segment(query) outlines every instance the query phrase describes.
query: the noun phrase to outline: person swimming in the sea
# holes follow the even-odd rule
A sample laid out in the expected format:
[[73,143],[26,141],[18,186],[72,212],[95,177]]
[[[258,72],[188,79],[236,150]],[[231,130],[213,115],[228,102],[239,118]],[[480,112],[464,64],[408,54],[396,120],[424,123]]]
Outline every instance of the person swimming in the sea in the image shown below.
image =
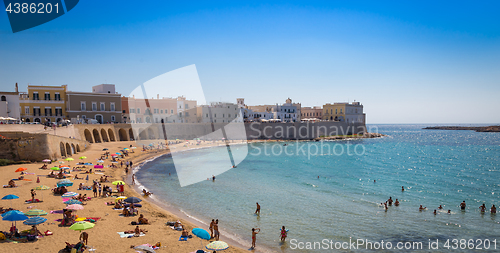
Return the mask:
[[495,205],[492,205],[491,209],[490,210],[492,214],[496,214],[496,209]]
[[420,204],[419,211],[422,211],[426,209],[426,207],[424,207],[421,205]]
[[437,208],[441,210],[442,209],[443,209],[442,205],[441,205]]
[[484,203],[479,207],[479,208],[482,214],[483,213],[486,211],[486,207]]
[[397,198],[394,204],[396,205],[394,206],[399,206],[400,202],[398,200]]

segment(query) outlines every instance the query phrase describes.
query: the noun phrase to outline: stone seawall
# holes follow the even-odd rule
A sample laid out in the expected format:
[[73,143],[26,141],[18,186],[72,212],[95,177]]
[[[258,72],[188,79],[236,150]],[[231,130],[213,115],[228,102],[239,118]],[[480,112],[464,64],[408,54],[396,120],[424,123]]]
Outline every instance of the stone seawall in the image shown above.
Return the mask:
[[41,161],[45,159],[51,159],[53,160],[58,158],[71,156],[86,149],[88,145],[87,141],[46,134],[35,134],[20,132],[0,132],[0,133],[4,138],[0,139],[0,158],[13,160],[17,161],[21,160],[30,161]]

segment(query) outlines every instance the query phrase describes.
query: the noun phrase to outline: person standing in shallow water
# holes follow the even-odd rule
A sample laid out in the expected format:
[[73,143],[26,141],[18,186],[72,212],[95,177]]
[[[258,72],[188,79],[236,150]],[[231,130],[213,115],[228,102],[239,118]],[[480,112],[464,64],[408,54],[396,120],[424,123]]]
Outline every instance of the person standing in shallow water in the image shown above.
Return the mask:
[[257,205],[255,213],[256,215],[260,215],[260,208],[261,208],[258,202],[256,202],[256,207]]
[[464,200],[460,205],[461,210],[465,210],[466,206],[466,204]]
[[213,226],[214,234],[214,239],[217,241],[219,241],[220,235],[218,224],[218,219],[217,219],[214,224]]
[[404,192],[405,188],[404,190],[404,186],[402,186],[401,191]]
[[256,233],[257,235],[260,231],[260,228],[252,228],[252,244],[251,249],[255,249],[256,245],[255,246],[256,242]]
[[496,214],[496,209],[495,205],[492,205],[491,209],[490,210],[492,214]]
[[209,229],[211,233],[211,238],[214,238],[214,226],[215,222],[213,218],[210,224]]

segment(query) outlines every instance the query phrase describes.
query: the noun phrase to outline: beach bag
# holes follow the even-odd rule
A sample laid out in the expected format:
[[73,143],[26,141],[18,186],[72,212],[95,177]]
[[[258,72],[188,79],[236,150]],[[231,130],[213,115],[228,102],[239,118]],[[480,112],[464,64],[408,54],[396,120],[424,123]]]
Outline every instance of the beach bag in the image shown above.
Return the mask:
[[4,234],[0,232],[0,240],[5,240],[6,238]]

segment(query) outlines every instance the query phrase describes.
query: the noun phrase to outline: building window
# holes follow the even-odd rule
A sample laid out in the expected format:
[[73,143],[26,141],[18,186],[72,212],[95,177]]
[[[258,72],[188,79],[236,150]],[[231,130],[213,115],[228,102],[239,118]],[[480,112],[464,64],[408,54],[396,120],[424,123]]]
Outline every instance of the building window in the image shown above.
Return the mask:
[[115,104],[116,103],[112,102],[110,104],[110,111],[115,111]]
[[111,121],[114,122],[115,120],[115,115],[111,115]]
[[338,109],[336,109],[335,112],[335,114],[338,114]]
[[59,101],[61,101],[60,94],[59,93],[55,93],[55,97],[54,100]]
[[92,111],[97,111],[97,102],[92,102]]
[[185,117],[189,117],[189,113],[187,112],[185,112]]
[[189,108],[188,104],[185,104],[185,109],[188,109]]
[[154,108],[154,113],[157,114],[159,113],[159,109],[158,108]]
[[171,114],[175,113],[174,112],[173,108],[172,110],[171,108]]
[[29,108],[29,106],[25,106],[25,114],[28,115],[29,113],[30,106]]
[[49,92],[45,92],[45,98],[44,99],[46,100],[50,100],[50,93]]
[[81,111],[86,111],[86,102],[81,102]]
[[105,104],[106,103],[102,102],[100,104],[100,111],[105,111]]
[[39,100],[39,96],[38,92],[34,92],[33,95],[33,100]]
[[1,96],[1,101],[6,101],[6,97],[5,96]]
[[160,110],[160,114],[163,114],[163,110]]
[[33,116],[40,116],[40,108],[33,108]]
[[58,107],[56,107],[55,110],[55,116],[62,116],[62,108]]
[[45,111],[45,116],[52,116],[52,108],[48,107],[48,109],[46,106]]
[[340,114],[342,114],[342,109],[340,109]]
[[209,117],[207,113],[206,115],[207,119]]
[[141,112],[140,108],[137,108],[137,113],[140,114],[141,113],[140,110]]

